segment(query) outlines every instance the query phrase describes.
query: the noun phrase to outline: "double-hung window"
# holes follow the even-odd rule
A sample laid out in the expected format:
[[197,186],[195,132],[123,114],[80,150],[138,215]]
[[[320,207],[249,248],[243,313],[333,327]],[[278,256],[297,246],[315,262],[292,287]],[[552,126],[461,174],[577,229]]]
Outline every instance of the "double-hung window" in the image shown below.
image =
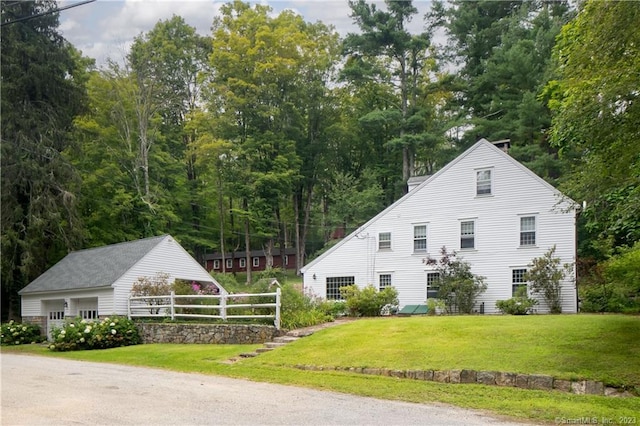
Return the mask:
[[466,220],[460,222],[460,249],[475,249],[475,220]]
[[520,246],[536,246],[536,216],[521,216],[520,219]]
[[213,269],[218,270],[216,269],[220,269],[220,260],[217,259],[213,261]]
[[414,225],[414,253],[422,253],[427,252],[427,225]]
[[239,261],[239,267],[241,268],[245,268],[246,266],[246,258],[240,258]]
[[481,196],[488,195],[492,195],[492,169],[484,169],[482,170],[476,170],[476,195]]
[[391,233],[389,232],[381,232],[383,233],[379,233],[378,240],[378,245],[379,243],[378,249],[381,250],[390,250],[391,248]]
[[[527,284],[525,280],[525,275],[527,271],[526,269],[512,269],[512,297],[515,297],[521,295],[520,292],[525,291],[524,295],[526,295]],[[526,290],[521,290],[524,288]]]
[[252,260],[252,266],[255,267],[259,267],[260,265],[260,258],[258,257],[253,257]]
[[427,275],[427,299],[434,299],[438,297],[439,286],[440,282],[440,274],[436,272],[428,272]]
[[233,259],[226,259],[226,269],[232,269],[233,267]]
[[380,274],[379,277],[379,290],[384,290],[384,289],[392,286],[392,278],[391,274]]

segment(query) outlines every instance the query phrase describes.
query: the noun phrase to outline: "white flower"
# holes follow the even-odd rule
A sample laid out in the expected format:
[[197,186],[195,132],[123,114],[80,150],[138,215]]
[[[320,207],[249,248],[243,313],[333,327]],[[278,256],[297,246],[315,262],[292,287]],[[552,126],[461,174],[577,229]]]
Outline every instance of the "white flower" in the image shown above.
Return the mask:
[[60,335],[65,335],[66,333],[65,329],[64,331],[63,329],[60,333]]
[[81,324],[86,324],[87,323],[85,319],[82,319]]
[[114,327],[115,325],[114,321],[113,323],[112,321],[110,324],[111,327]]
[[84,333],[88,333],[87,334],[91,332],[91,326],[87,326],[84,331]]
[[27,331],[27,327],[25,326],[23,326],[22,329],[22,331]]
[[112,329],[111,332],[112,335],[114,335],[118,332],[114,329]]
[[80,343],[84,343],[85,341],[86,340],[82,337],[81,339],[80,337]]
[[72,322],[70,325],[71,328],[74,328],[75,326]]

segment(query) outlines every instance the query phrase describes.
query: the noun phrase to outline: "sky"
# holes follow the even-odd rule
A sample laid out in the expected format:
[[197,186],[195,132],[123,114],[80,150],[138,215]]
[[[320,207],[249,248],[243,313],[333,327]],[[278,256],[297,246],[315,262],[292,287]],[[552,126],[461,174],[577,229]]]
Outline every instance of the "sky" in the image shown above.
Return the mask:
[[[97,0],[97,1],[62,11],[60,15],[60,25],[59,30],[63,36],[86,56],[94,58],[98,66],[104,65],[109,58],[121,63],[136,35],[150,31],[158,21],[170,19],[174,15],[180,16],[201,35],[210,35],[213,18],[219,14],[220,7],[227,1],[205,0]],[[350,11],[347,0],[261,0],[260,3],[270,5],[276,14],[285,9],[290,9],[301,15],[309,22],[321,21],[328,25],[332,25],[343,36],[350,32],[357,32],[357,28],[349,17]],[[419,11],[408,28],[413,32],[421,32],[423,28],[423,17],[432,2],[425,0],[413,0]],[[61,7],[77,3],[81,0],[63,0],[58,2]],[[379,7],[384,8],[384,4],[377,1]]]

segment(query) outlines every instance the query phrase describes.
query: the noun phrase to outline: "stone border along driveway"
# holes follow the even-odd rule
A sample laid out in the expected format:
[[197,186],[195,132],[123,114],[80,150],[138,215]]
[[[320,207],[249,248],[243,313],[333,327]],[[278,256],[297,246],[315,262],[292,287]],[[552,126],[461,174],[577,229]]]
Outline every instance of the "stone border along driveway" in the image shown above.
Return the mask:
[[[554,390],[583,395],[601,395],[613,397],[635,397],[629,391],[612,387],[606,387],[603,382],[588,380],[580,380],[574,381],[558,379],[547,375],[510,373],[506,372],[466,370],[397,370],[382,368],[345,367],[302,365],[294,365],[296,369],[311,371],[343,371],[351,373],[374,375],[407,379],[422,380],[454,384],[467,384],[472,383],[488,385],[550,391]],[[240,354],[241,358],[255,357],[261,353],[267,352],[312,334],[316,331],[354,320],[349,318],[345,318],[332,322],[290,331],[283,336],[275,337],[272,342],[268,342],[254,352]],[[232,363],[239,360],[233,357],[227,362]]]

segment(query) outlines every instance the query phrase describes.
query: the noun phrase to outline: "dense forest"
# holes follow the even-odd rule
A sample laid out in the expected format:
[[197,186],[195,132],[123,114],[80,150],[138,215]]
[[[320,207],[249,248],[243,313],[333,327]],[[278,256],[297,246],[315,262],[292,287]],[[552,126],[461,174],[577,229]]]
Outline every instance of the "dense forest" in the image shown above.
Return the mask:
[[[578,225],[580,290],[587,309],[597,311],[624,311],[640,305],[640,34],[640,3],[599,1],[569,2],[559,0],[434,2],[427,16],[420,16],[411,1],[349,1],[351,17],[360,31],[341,37],[332,26],[310,22],[288,10],[275,15],[270,7],[234,1],[223,6],[208,35],[201,36],[179,16],[157,23],[151,31],[138,35],[124,59],[98,67],[61,36],[55,0],[1,1],[2,164],[1,188],[2,318],[19,314],[19,290],[72,250],[170,233],[200,261],[208,253],[295,247],[299,266],[342,233],[351,231],[404,194],[408,177],[433,173],[480,138],[512,140],[510,154],[581,205]],[[422,21],[422,33],[409,32],[408,23]],[[446,34],[447,45],[435,44],[435,34]]]

